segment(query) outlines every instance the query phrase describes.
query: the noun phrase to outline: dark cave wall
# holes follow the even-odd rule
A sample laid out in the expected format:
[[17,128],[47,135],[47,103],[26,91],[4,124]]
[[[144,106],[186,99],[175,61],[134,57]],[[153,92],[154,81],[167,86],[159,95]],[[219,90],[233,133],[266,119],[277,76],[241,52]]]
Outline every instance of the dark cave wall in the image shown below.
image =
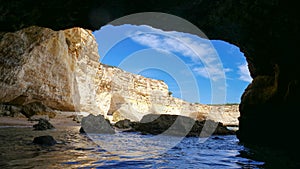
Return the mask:
[[[47,27],[57,30],[73,27],[81,27],[93,30],[97,30],[103,25],[115,19],[132,13],[153,11],[172,14],[188,20],[197,26],[207,35],[209,39],[218,39],[226,41],[240,47],[241,51],[245,54],[253,81],[246,89],[241,99],[240,109],[241,115],[239,119],[240,123],[240,128],[238,136],[241,142],[268,145],[275,145],[282,144],[289,145],[291,141],[296,144],[298,140],[294,138],[293,134],[297,132],[297,104],[299,104],[299,67],[295,57],[299,55],[297,47],[299,36],[299,14],[297,5],[285,0],[257,0],[253,1],[245,0],[197,0],[187,1],[183,0],[147,1],[131,0],[116,1],[106,0],[91,0],[87,1],[79,0],[45,0],[41,1],[37,0],[0,0],[1,7],[0,10],[0,32],[15,31],[33,25]],[[287,136],[292,137],[287,140]]]

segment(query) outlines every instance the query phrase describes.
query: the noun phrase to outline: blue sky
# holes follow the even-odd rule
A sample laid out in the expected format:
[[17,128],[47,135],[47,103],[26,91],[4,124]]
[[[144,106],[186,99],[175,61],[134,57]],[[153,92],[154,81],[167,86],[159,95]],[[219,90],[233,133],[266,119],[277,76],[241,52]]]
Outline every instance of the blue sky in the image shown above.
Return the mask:
[[241,95],[251,80],[244,55],[240,52],[239,48],[226,42],[217,40],[207,40],[191,34],[173,31],[165,31],[147,26],[137,26],[126,24],[128,25],[115,26],[109,25],[103,26],[100,30],[93,32],[99,46],[100,62],[110,65],[119,67],[126,71],[142,75],[146,77],[162,80],[167,83],[173,96],[194,103],[196,102],[206,104],[235,103],[239,103]]

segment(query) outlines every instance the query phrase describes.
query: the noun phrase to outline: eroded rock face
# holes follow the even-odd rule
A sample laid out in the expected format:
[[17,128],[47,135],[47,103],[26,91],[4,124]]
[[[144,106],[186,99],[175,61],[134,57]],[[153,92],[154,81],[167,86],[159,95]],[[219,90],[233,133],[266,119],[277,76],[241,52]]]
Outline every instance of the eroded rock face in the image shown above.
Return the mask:
[[101,114],[115,122],[124,119],[129,119],[133,121],[140,121],[144,115],[152,113],[161,114],[171,114],[188,116],[198,120],[210,119],[221,122],[227,125],[237,125],[237,118],[239,114],[237,107],[211,106],[199,104],[193,104],[171,96],[169,94],[168,86],[162,81],[146,78],[141,76],[126,72],[118,68],[105,65],[99,63],[98,47],[94,37],[90,31],[79,28],[68,29],[63,31],[54,31],[50,29],[33,26],[14,33],[8,33],[3,35],[0,44],[1,61],[0,68],[0,88],[2,92],[0,95],[0,102],[18,106],[27,117],[37,114],[49,114],[52,110],[79,111],[86,112],[97,115]]
[[14,33],[10,33],[4,34],[0,42],[0,88],[2,92],[0,94],[0,102],[8,103],[16,105],[26,105],[32,102],[38,101],[47,106],[58,110],[75,111],[90,111],[96,113],[98,112],[96,105],[89,105],[88,103],[95,94],[95,86],[89,84],[94,84],[96,74],[99,63],[98,62],[99,56],[97,52],[97,45],[90,31],[79,28],[75,28],[63,31],[54,31],[50,29],[33,26]]
[[0,99],[1,102],[9,102],[13,104],[22,105],[32,102],[36,100],[41,101],[46,105],[64,110],[75,110],[72,94],[75,93],[73,84],[75,84],[74,73],[74,62],[75,58],[69,58],[67,43],[63,31],[56,32],[49,29],[37,27],[31,27],[15,33],[8,33],[3,36],[0,43],[1,62],[0,71],[2,72],[0,76],[0,86],[1,90]]
[[140,121],[145,114],[170,114],[187,116],[199,120],[205,120],[206,118],[224,123],[226,125],[238,125],[238,115],[239,117],[238,105],[207,105],[187,102],[183,100],[170,96],[169,93],[168,86],[163,81],[146,78],[142,76],[126,72],[118,68],[100,64],[98,77],[101,77],[101,79],[97,93],[97,97],[101,97],[103,98],[98,100],[107,100],[102,105],[103,109],[107,112],[108,117],[112,116],[111,121],[116,122],[120,120],[129,119],[133,121]]

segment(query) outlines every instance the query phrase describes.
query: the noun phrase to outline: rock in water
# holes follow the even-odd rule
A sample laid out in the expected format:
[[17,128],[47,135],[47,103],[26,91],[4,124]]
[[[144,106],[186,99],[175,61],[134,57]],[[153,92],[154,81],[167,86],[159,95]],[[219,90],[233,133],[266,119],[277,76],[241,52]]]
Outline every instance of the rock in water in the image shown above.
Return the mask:
[[46,146],[52,146],[56,144],[57,143],[56,141],[52,136],[46,135],[47,136],[42,136],[36,137],[34,138],[33,143],[36,144]]
[[107,120],[101,115],[95,116],[91,114],[89,116],[82,118],[81,125],[80,133],[87,133],[104,134],[114,134],[115,132],[108,120]]
[[48,121],[44,119],[39,119],[39,120],[38,124],[33,125],[34,129],[37,130],[41,130],[54,129],[55,127]]
[[127,129],[131,128],[131,126],[132,122],[130,120],[126,119],[122,120],[121,120],[117,122],[116,122],[114,126],[117,128],[122,129]]
[[183,116],[175,115],[161,114],[163,115],[155,114],[149,114],[144,116],[140,122],[131,122],[130,126],[132,127],[134,131],[140,132],[144,134],[153,134],[155,135],[160,134],[178,136],[185,137],[185,136],[189,137],[193,136],[194,137],[208,137],[211,135],[223,135],[234,134],[234,132],[229,130],[221,123],[215,122],[211,120],[200,121],[192,119],[193,118]]
[[153,135],[160,134],[168,135],[181,136],[185,137],[184,136],[188,135],[195,122],[193,119],[188,117],[176,115],[172,115],[162,114],[163,115],[155,114],[149,114],[144,116],[140,122],[134,123],[132,125],[133,129],[140,132],[144,134],[155,134]]

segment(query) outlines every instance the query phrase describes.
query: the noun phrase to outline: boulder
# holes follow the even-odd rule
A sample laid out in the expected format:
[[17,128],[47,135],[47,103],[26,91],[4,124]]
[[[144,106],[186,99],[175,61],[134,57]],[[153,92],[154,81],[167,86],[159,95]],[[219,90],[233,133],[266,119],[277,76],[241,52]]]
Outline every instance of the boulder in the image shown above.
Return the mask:
[[[234,134],[234,132],[228,129],[221,123],[215,122],[211,120],[199,121],[192,119],[193,118],[177,115],[170,115],[164,114],[160,115],[156,114],[149,114],[144,116],[140,122],[132,122],[127,125],[132,127],[133,131],[140,132],[143,134],[151,134],[155,135],[160,134],[187,137],[193,136],[194,137],[208,137],[213,134],[214,135],[223,135]],[[124,121],[120,124],[125,123]]]
[[111,125],[109,121],[104,118],[105,117],[101,115],[95,116],[91,114],[86,117],[83,117],[81,123],[81,127],[80,132],[83,133],[103,134],[114,134],[115,132]]
[[149,114],[144,116],[140,122],[136,122],[132,124],[133,129],[142,133],[143,134],[155,134],[153,135],[162,134],[169,135],[182,136],[186,136],[189,132],[195,122],[193,119],[188,117],[176,115],[172,115],[162,114],[163,115],[155,114]]
[[126,119],[122,120],[121,120],[117,122],[116,122],[114,126],[119,129],[130,129],[131,127],[132,122],[130,120]]
[[44,146],[52,146],[56,144],[57,143],[55,139],[51,136],[47,135],[43,136],[36,137],[34,138],[33,143],[36,144]]
[[35,131],[36,130],[41,130],[54,129],[55,127],[48,121],[44,119],[39,119],[39,120],[38,124],[33,125]]
[[21,109],[20,106],[18,106],[7,104],[1,103],[0,106],[0,116],[4,116],[19,117],[23,117],[21,113]]

